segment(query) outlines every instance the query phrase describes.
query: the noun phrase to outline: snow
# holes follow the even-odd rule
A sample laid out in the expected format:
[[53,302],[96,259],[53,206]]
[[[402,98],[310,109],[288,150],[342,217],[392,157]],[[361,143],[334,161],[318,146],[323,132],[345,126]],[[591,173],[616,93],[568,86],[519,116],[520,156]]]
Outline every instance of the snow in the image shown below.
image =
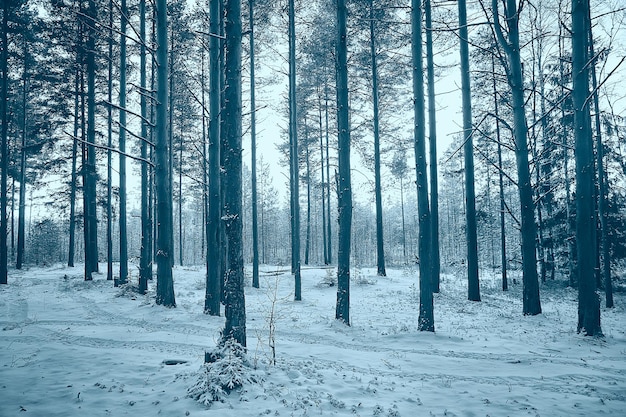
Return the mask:
[[[327,285],[333,270],[313,268],[302,270],[302,302],[293,301],[293,279],[284,267],[261,266],[261,290],[246,286],[249,376],[245,385],[207,407],[186,395],[202,371],[205,351],[214,349],[224,318],[204,315],[204,270],[200,267],[177,267],[174,271],[177,308],[169,309],[154,305],[154,281],[148,296],[140,296],[127,289],[117,289],[99,274],[93,282],[83,282],[81,268],[54,267],[11,271],[8,285],[0,287],[0,416],[238,416],[527,416],[626,416],[626,314],[624,293],[616,293],[616,308],[602,311],[603,340],[576,334],[577,293],[560,282],[548,282],[541,287],[543,314],[529,318],[521,315],[521,285],[512,285],[509,293],[502,293],[497,276],[485,272],[481,278],[482,303],[466,301],[466,287],[461,273],[443,275],[441,294],[435,294],[435,333],[417,332],[418,286],[415,268],[388,270],[388,277],[377,277],[375,269],[352,269],[351,328],[334,320],[337,287]],[[270,323],[275,326],[276,365],[270,365]],[[274,324],[268,321],[273,310]]]

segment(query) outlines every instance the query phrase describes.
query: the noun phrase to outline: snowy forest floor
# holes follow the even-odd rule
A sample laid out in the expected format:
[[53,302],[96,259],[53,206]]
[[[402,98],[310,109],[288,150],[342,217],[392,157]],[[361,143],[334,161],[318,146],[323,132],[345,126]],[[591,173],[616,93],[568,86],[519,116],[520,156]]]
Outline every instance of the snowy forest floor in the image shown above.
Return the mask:
[[[335,270],[303,269],[303,302],[293,302],[293,280],[286,267],[261,266],[261,289],[246,287],[248,343],[248,357],[260,381],[246,386],[208,408],[186,396],[203,363],[205,350],[215,347],[224,318],[203,315],[204,269],[180,266],[174,269],[177,308],[169,309],[154,305],[154,281],[147,296],[137,295],[128,289],[116,289],[100,274],[91,282],[82,281],[82,268],[56,267],[10,271],[9,285],[0,287],[0,416],[238,416],[305,416],[326,415],[349,416],[626,416],[626,295],[617,292],[614,310],[602,310],[603,339],[584,337],[576,333],[577,292],[558,281],[541,285],[543,315],[522,317],[521,283],[502,293],[498,279],[485,272],[481,278],[482,303],[466,301],[466,285],[459,273],[442,276],[442,293],[435,295],[436,334],[416,331],[419,294],[416,273],[412,268],[388,270],[388,277],[377,277],[374,269],[354,269],[351,296],[351,328],[334,321],[336,287],[324,284]],[[269,318],[271,302],[275,300],[276,366],[269,366]],[[186,360],[182,365],[164,365],[165,360]]]

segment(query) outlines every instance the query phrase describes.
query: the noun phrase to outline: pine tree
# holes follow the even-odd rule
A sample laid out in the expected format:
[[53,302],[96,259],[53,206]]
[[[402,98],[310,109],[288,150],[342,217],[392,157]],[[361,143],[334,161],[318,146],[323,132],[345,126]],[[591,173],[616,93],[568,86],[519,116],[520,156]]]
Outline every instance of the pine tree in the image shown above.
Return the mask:
[[345,0],[337,0],[337,44],[336,48],[337,66],[337,112],[338,144],[338,174],[337,185],[339,222],[337,290],[336,319],[341,321],[350,326],[350,262],[352,210],[352,195],[350,171],[350,132],[348,99],[347,35],[346,22],[347,9]]
[[588,336],[602,336],[600,321],[600,306],[594,278],[595,240],[588,238],[594,235],[596,224],[594,214],[594,189],[593,144],[588,96],[589,92],[589,72],[587,63],[589,56],[588,32],[590,23],[589,18],[589,0],[572,0],[572,59],[573,95],[575,134],[576,184],[576,228],[578,259],[577,272],[579,284],[578,291],[578,331]]
[[413,91],[414,103],[414,139],[417,186],[419,226],[419,273],[420,301],[418,327],[419,331],[429,331],[434,332],[434,312],[432,287],[431,246],[432,242],[430,234],[432,230],[428,194],[425,142],[425,115],[422,52],[422,17],[421,2],[417,0],[412,0],[411,22],[412,36]]
[[224,157],[224,223],[227,239],[227,268],[224,291],[225,303],[225,325],[222,335],[222,344],[229,338],[246,347],[246,315],[244,285],[244,274],[242,228],[242,104],[241,77],[241,49],[242,33],[241,0],[226,0],[224,18],[225,48],[225,76],[223,117],[225,122],[223,125],[226,150]]
[[171,195],[169,161],[171,157],[169,153],[167,125],[168,115],[168,86],[167,13],[166,0],[157,0],[155,4],[156,20],[156,35],[157,47],[156,51],[157,73],[157,94],[155,139],[155,173],[156,179],[157,251],[156,255],[157,269],[157,287],[156,302],[167,307],[176,307],[173,284],[172,265],[172,202]]
[[521,225],[523,282],[523,315],[535,315],[541,313],[538,277],[536,266],[536,233],[535,214],[528,156],[529,152],[527,141],[528,126],[526,121],[524,88],[520,50],[519,27],[519,10],[515,0],[506,0],[506,6],[504,12],[508,30],[508,39],[505,37],[500,23],[497,0],[492,0],[494,26],[498,39],[508,58],[507,63],[507,79],[511,89],[514,124],[515,155],[516,155],[518,179],[518,188],[521,207]]

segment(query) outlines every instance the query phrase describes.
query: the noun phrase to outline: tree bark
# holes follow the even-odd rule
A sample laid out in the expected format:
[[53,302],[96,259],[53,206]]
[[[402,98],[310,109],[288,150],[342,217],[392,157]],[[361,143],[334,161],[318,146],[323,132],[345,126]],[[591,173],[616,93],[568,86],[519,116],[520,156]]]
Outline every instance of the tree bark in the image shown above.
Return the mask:
[[168,128],[167,124],[168,116],[168,76],[167,13],[166,0],[157,0],[155,4],[156,12],[156,36],[157,46],[156,53],[157,75],[157,94],[155,138],[156,177],[157,221],[157,249],[156,253],[157,273],[157,280],[156,303],[168,307],[176,307],[173,284],[172,267],[172,237],[173,233],[172,222],[172,203],[170,181],[169,158],[171,157],[168,145]]
[[310,143],[308,133],[308,127],[306,117],[305,119],[305,141],[306,147],[305,151],[306,163],[306,177],[307,199],[307,222],[305,238],[305,265],[309,265],[311,244],[311,186],[310,163]]
[[336,56],[337,68],[337,113],[338,135],[338,176],[337,185],[339,222],[338,255],[338,270],[337,274],[338,282],[336,310],[336,319],[350,326],[350,252],[352,212],[352,196],[350,170],[350,138],[347,54],[347,31],[346,27],[347,13],[346,0],[337,0],[337,28],[338,32]]
[[327,210],[327,237],[328,241],[327,244],[328,264],[332,264],[332,223],[331,216],[330,175],[329,138],[329,108],[328,104],[329,100],[328,91],[328,86],[326,81],[325,86],[325,137],[326,159],[326,194],[327,202],[326,206]]
[[249,0],[250,56],[250,82],[251,134],[251,170],[252,216],[252,249],[253,253],[252,284],[254,288],[259,288],[259,259],[258,236],[258,212],[257,179],[256,130],[255,74],[255,56],[254,33],[254,0]]
[[[599,103],[599,97],[595,60],[590,66],[593,91],[594,113],[594,117],[596,136],[596,148],[597,152],[596,156],[598,185],[598,215],[600,222],[600,239],[602,259],[602,271],[605,294],[605,302],[606,308],[610,308],[614,307],[612,278],[611,277],[611,261],[610,244],[608,238],[608,215],[607,211],[608,205],[608,186],[605,174],[604,161],[604,146],[602,142],[602,136]],[[589,56],[593,58],[595,56],[594,51],[593,37],[591,27],[589,27]],[[589,16],[588,22],[591,20]]]
[[427,71],[429,128],[430,188],[431,225],[432,229],[431,234],[432,242],[431,255],[432,263],[433,293],[440,293],[440,253],[439,230],[439,209],[437,159],[437,141],[436,118],[435,88],[434,65],[434,59],[432,33],[432,16],[431,0],[426,0],[424,4],[425,10]]
[[419,273],[420,301],[418,327],[419,331],[435,331],[432,283],[431,233],[432,229],[429,204],[425,144],[425,116],[422,51],[422,17],[421,2],[417,0],[412,0],[411,22],[412,36],[413,91],[414,109],[414,142],[416,167],[419,227]]
[[375,192],[376,218],[377,265],[377,272],[378,276],[386,276],[384,248],[383,223],[382,210],[381,171],[380,144],[379,119],[379,105],[378,76],[375,29],[374,18],[374,1],[370,0],[370,53],[372,72],[373,121],[374,149]]
[[26,197],[26,146],[27,126],[26,121],[27,105],[28,55],[26,41],[24,41],[24,67],[22,85],[23,83],[22,100],[22,133],[20,157],[20,181],[19,204],[18,223],[17,246],[16,269],[21,270],[23,265],[25,252],[25,233]]
[[[77,166],[78,137],[79,119],[79,99],[80,77],[79,75],[80,69],[77,67],[75,76],[74,109],[74,115],[72,147],[72,160],[70,186],[70,215],[68,253],[68,267],[74,267],[75,249],[75,235],[76,221],[75,216],[77,180],[76,166]],[[77,65],[80,60],[77,55]]]
[[0,189],[0,284],[8,284],[8,260],[7,233],[8,229],[7,224],[7,190],[8,168],[8,116],[7,111],[8,89],[7,76],[8,78],[8,15],[10,8],[9,2],[3,2],[2,34],[2,58],[0,64],[0,70],[2,74],[2,80],[0,86],[0,111],[2,120],[0,152],[1,160]]
[[119,218],[120,248],[120,274],[117,285],[121,285],[126,284],[128,276],[128,250],[127,227],[126,196],[127,192],[126,185],[126,159],[125,155],[126,149],[126,47],[126,38],[127,16],[128,10],[126,6],[126,0],[121,0],[120,45],[120,87],[119,100],[120,104],[119,117],[119,148],[120,152],[119,157]]
[[224,106],[224,135],[226,142],[227,153],[224,157],[224,180],[225,190],[224,221],[228,244],[228,266],[225,283],[225,327],[222,334],[223,341],[231,339],[246,347],[246,314],[244,288],[244,274],[242,228],[242,104],[241,75],[241,43],[242,39],[241,0],[225,0],[224,24],[226,44],[225,67]]
[[96,103],[95,96],[95,85],[96,65],[95,58],[96,38],[97,34],[94,25],[97,18],[96,4],[94,0],[89,0],[87,14],[87,51],[86,56],[87,88],[87,116],[86,159],[83,167],[84,175],[84,197],[86,210],[84,216],[86,234],[85,245],[85,280],[93,280],[92,273],[98,271],[97,212],[97,201],[96,190],[97,182],[95,142],[96,131],[95,122]]
[[[220,109],[221,105],[220,88],[220,74],[222,70],[220,63],[221,40],[216,36],[210,36],[210,76],[209,105],[210,109],[208,154],[209,200],[209,205],[207,221],[207,279],[204,312],[214,316],[220,316],[220,304],[222,289],[222,284],[220,252],[221,234],[220,228],[221,206],[221,184],[220,155],[221,151],[220,138]],[[221,9],[219,0],[210,0],[210,33],[215,34],[220,33],[220,19]]]
[[[150,214],[149,185],[148,164],[143,162],[141,166],[141,243],[139,277],[139,293],[144,294],[148,291],[148,281],[152,276],[152,269],[151,232],[152,228]],[[147,84],[146,75],[146,29],[145,0],[140,0],[139,6],[140,20],[140,36],[141,40],[140,51],[140,78],[141,94],[140,103],[142,120],[141,123],[141,137],[145,139],[141,141],[140,149],[142,159],[146,160],[148,157],[148,151],[146,142],[148,135],[148,127],[145,121],[148,116],[147,112],[146,91]]]
[[459,24],[462,100],[463,114],[464,146],[465,181],[466,199],[466,232],[468,287],[468,301],[480,301],[480,295],[478,263],[477,222],[476,218],[473,140],[472,111],[469,60],[469,43],[467,26],[466,5],[465,0],[458,0]]
[[[106,232],[107,240],[107,280],[113,280],[113,254],[112,217],[112,148],[113,144],[112,117],[112,107],[110,104],[107,109],[107,144],[109,149],[107,151],[107,213]],[[112,104],[113,78],[113,1],[109,0],[109,20],[108,43],[108,67],[107,96],[108,102]]]
[[328,246],[327,242],[328,240],[326,226],[327,219],[326,218],[326,196],[325,174],[324,170],[325,164],[324,157],[323,134],[322,109],[321,98],[321,94],[318,95],[319,115],[319,132],[320,160],[321,182],[322,217],[322,227],[324,264],[329,265],[328,254]]
[[492,74],[494,75],[492,80],[493,90],[495,120],[496,126],[496,136],[498,160],[499,184],[500,214],[500,227],[501,249],[501,257],[502,291],[508,291],[507,262],[505,218],[505,201],[504,190],[502,152],[500,128],[499,109],[495,73],[495,57],[492,56]]
[[593,236],[596,227],[594,213],[594,186],[593,141],[592,136],[589,104],[587,99],[589,92],[588,80],[589,76],[587,64],[589,47],[587,27],[589,12],[589,5],[588,0],[572,0],[572,66],[573,88],[572,97],[574,109],[576,170],[576,228],[578,259],[577,267],[578,271],[578,331],[588,336],[600,336],[602,332],[600,324],[600,307],[594,276],[595,242],[588,237]]
[[300,217],[299,194],[299,162],[297,128],[296,76],[295,21],[295,11],[294,0],[289,0],[289,129],[290,153],[291,217],[292,274],[294,274],[295,282],[294,299],[297,301],[301,300],[301,271],[300,248]]

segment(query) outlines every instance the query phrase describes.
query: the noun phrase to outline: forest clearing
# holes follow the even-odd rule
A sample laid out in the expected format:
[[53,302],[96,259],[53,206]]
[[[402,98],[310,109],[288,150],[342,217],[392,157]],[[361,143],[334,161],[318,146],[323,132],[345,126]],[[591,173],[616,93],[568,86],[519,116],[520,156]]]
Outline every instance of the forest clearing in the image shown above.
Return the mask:
[[[543,314],[522,317],[521,284],[512,284],[508,292],[502,292],[498,275],[481,270],[482,302],[467,301],[463,271],[443,271],[440,294],[434,296],[437,332],[417,332],[419,293],[415,268],[389,269],[387,277],[377,277],[375,268],[352,270],[352,324],[350,328],[335,320],[336,286],[328,286],[335,269],[311,268],[302,270],[302,301],[293,301],[293,278],[287,268],[261,265],[260,289],[250,287],[250,271],[246,271],[246,291],[248,334],[249,383],[207,408],[187,396],[187,391],[194,383],[204,362],[204,352],[216,346],[224,319],[203,314],[205,275],[203,267],[174,268],[177,308],[157,307],[152,283],[147,295],[138,295],[127,286],[114,289],[102,274],[84,282],[81,267],[58,266],[11,271],[9,284],[0,288],[0,416],[8,416],[234,416],[599,416],[622,416],[626,406],[626,315],[623,292],[616,291],[615,308],[602,310],[603,339],[577,334],[577,292],[558,279],[541,285]],[[270,321],[275,325],[276,364],[271,366]],[[166,360],[185,364],[165,365]]]

